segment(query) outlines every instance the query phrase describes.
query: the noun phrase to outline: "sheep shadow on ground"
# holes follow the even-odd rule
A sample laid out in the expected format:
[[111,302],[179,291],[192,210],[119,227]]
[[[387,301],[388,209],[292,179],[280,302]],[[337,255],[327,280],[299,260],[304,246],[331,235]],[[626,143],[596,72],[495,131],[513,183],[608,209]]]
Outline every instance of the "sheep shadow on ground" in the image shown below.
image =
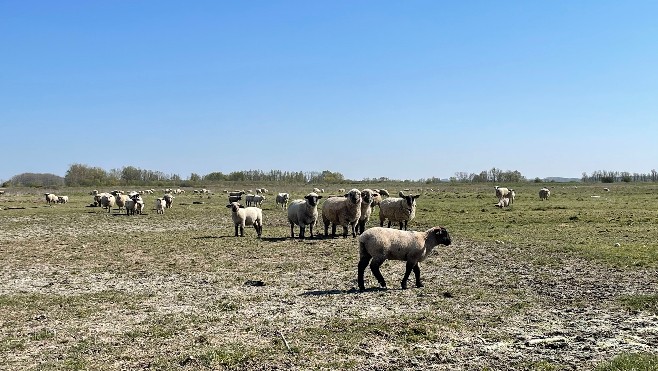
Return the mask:
[[347,290],[334,289],[326,290],[319,290],[307,291],[299,295],[302,296],[325,296],[330,295],[353,294],[357,294],[365,292],[375,292],[386,291],[390,289],[378,287],[369,288],[364,291],[361,291],[354,287]]
[[261,237],[262,242],[263,241],[270,242],[280,242],[285,241],[289,239],[289,237]]
[[191,239],[195,240],[202,239],[216,239],[233,238],[237,238],[236,236],[232,235],[224,235],[222,236],[206,236],[192,237]]

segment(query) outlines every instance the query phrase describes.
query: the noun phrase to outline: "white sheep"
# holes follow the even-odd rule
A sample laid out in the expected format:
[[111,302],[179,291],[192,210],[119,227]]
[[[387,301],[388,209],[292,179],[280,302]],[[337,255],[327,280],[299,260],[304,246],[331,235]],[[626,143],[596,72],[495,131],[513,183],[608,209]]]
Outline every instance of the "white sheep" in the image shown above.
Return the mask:
[[111,211],[112,207],[114,207],[116,202],[115,196],[112,196],[114,195],[108,193],[104,193],[101,197],[100,203],[103,208],[107,208],[109,214]]
[[510,191],[508,188],[504,187],[495,186],[495,194],[498,199],[499,200],[508,195]]
[[386,287],[386,283],[380,271],[380,266],[388,259],[406,261],[406,269],[401,284],[402,289],[407,289],[407,281],[412,270],[415,275],[416,287],[422,287],[420,276],[420,269],[418,263],[424,261],[437,245],[451,245],[451,239],[447,230],[443,227],[437,226],[423,232],[404,231],[380,227],[373,227],[364,232],[359,238],[359,254],[358,273],[357,277],[359,289],[365,291],[364,278],[365,269],[369,264],[373,274],[378,281],[381,287]]
[[313,238],[313,229],[316,224],[318,217],[318,213],[317,209],[318,201],[323,197],[312,191],[303,198],[305,199],[297,199],[290,202],[287,213],[289,224],[290,222],[291,237],[294,238],[294,226],[298,225],[300,230],[299,234],[299,238],[304,239],[305,237],[305,230],[306,226],[309,226],[310,232],[310,237]]
[[58,197],[54,194],[50,193],[46,193],[44,194],[46,202],[50,205],[50,204],[54,204],[57,203]]
[[500,208],[504,208],[509,206],[510,202],[510,200],[508,197],[504,197],[499,200],[499,201],[495,206]]
[[58,200],[57,201],[58,203],[62,203],[64,204],[68,203],[69,199],[68,196],[58,196]]
[[120,212],[123,208],[125,208],[125,203],[131,198],[127,195],[123,194],[120,193],[115,196],[116,202],[116,204]]
[[164,194],[162,198],[164,199],[166,208],[171,208],[173,204],[174,196],[170,194]]
[[262,234],[263,215],[261,209],[256,207],[245,207],[237,202],[232,202],[225,207],[232,209],[232,218],[235,228],[235,236],[238,237],[238,228],[240,231],[240,236],[243,237],[245,225],[253,225],[259,238],[260,238]]
[[164,214],[164,211],[166,203],[164,199],[165,198],[157,198],[155,201],[155,205],[156,213],[159,214]]
[[540,200],[548,200],[548,199],[550,195],[550,189],[544,187],[539,190],[539,196]]
[[311,192],[316,193],[322,193],[322,190],[318,188],[313,188],[313,191]]
[[352,229],[352,237],[356,237],[356,225],[361,215],[361,192],[357,189],[351,189],[342,197],[331,197],[326,200],[322,209],[322,217],[324,225],[324,235],[328,237],[328,230],[330,223],[332,226],[332,236],[336,236],[336,225],[343,225],[343,237],[346,238],[348,233],[348,225]]
[[277,208],[280,204],[282,208],[282,209],[286,209],[288,205],[288,203],[290,196],[288,193],[278,193],[276,197],[276,202]]
[[385,219],[388,219],[388,225],[389,229],[393,222],[398,223],[401,230],[407,230],[408,222],[414,218],[415,218],[416,204],[416,199],[421,195],[406,195],[402,192],[399,192],[399,198],[394,198],[394,197],[383,199],[379,205],[380,209],[379,211],[380,227],[383,227]]
[[356,234],[362,234],[365,230],[365,226],[369,220],[371,214],[373,209],[373,205],[375,201],[375,197],[379,197],[379,194],[370,189],[367,188],[361,191],[361,196],[362,200],[361,205],[361,214],[358,220]]

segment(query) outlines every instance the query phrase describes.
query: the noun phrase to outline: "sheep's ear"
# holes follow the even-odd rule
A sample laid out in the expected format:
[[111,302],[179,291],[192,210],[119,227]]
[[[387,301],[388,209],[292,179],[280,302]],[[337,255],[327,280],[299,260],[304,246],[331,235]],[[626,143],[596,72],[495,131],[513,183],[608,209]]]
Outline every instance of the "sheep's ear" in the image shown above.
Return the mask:
[[320,199],[324,197],[320,195],[319,195],[318,194],[317,199]]
[[233,205],[229,204],[225,206],[228,208],[231,208],[232,206]]
[[413,199],[416,199],[420,197],[421,195],[420,194],[418,195],[412,196]]

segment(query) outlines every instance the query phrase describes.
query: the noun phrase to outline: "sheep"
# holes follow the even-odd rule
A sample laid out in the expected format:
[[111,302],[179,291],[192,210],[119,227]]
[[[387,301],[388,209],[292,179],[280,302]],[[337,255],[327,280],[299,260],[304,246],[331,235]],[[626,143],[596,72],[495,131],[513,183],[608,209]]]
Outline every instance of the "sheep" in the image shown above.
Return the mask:
[[374,198],[379,195],[379,194],[370,189],[365,189],[361,191],[362,202],[361,203],[361,214],[358,221],[357,225],[357,229],[356,234],[362,234],[365,230],[365,226],[369,219],[372,212],[372,205],[374,202]]
[[58,197],[54,194],[50,193],[46,193],[44,194],[46,202],[50,205],[50,204],[54,204],[57,203]]
[[315,193],[322,193],[322,190],[318,188],[313,188],[312,192]]
[[288,205],[288,203],[290,196],[288,193],[278,193],[276,197],[276,202],[277,208],[280,204],[282,208],[282,209],[286,209]]
[[261,195],[255,195],[252,200],[252,202],[255,206],[262,207],[262,203],[265,201],[265,197]]
[[352,189],[342,197],[331,197],[326,200],[322,209],[322,217],[324,225],[324,235],[328,237],[328,230],[330,223],[332,226],[332,236],[336,236],[336,225],[343,225],[343,237],[346,238],[348,233],[348,225],[352,229],[352,237],[356,237],[355,227],[361,215],[361,192],[357,189]]
[[164,194],[162,198],[164,199],[165,203],[165,208],[171,208],[173,204],[174,196],[170,194]]
[[126,215],[142,214],[144,209],[144,202],[142,198],[139,194],[134,194],[126,200],[124,205],[126,210]]
[[253,200],[255,196],[256,195],[250,194],[246,194],[245,197],[245,202],[247,207],[252,206]]
[[244,229],[245,225],[253,225],[259,238],[261,237],[262,233],[263,214],[261,209],[256,207],[245,207],[237,202],[232,202],[225,207],[232,209],[232,218],[235,228],[235,236],[238,237],[238,228],[240,231],[240,236],[244,237]]
[[345,188],[339,188],[338,191],[338,193],[343,194],[346,192]]
[[400,230],[407,230],[408,222],[415,217],[416,205],[415,200],[421,195],[406,195],[400,190],[398,199],[393,197],[382,200],[379,206],[380,207],[379,216],[381,228],[384,224],[384,220],[388,219],[388,227],[390,228],[392,222],[399,223]]
[[373,211],[375,207],[380,205],[383,199],[380,193],[376,192],[373,195],[373,200],[371,204],[372,209]]
[[318,216],[317,206],[319,200],[323,197],[312,191],[303,198],[305,199],[297,199],[290,202],[287,213],[288,215],[288,220],[290,224],[291,238],[294,238],[294,225],[298,225],[300,230],[299,236],[300,240],[305,238],[305,230],[306,226],[309,226],[310,232],[310,237],[313,238],[313,228],[317,222]]
[[67,197],[69,196],[58,196],[58,200],[57,201],[58,203],[62,203],[64,204],[68,203],[69,198]]
[[550,189],[544,187],[539,190],[539,196],[540,200],[548,200],[548,199],[550,195]]
[[232,195],[234,196],[229,195],[228,199],[229,203],[237,202],[241,200],[242,198],[242,196],[240,195]]
[[127,195],[119,193],[115,198],[116,200],[116,204],[120,212],[124,207],[125,209],[125,203],[131,198]]
[[501,208],[503,208],[509,206],[510,202],[510,199],[506,197],[502,198],[501,198],[497,204],[494,206]]
[[114,195],[108,193],[104,193],[101,197],[101,201],[100,203],[103,208],[107,208],[109,214],[111,211],[112,207],[114,207],[116,202],[115,196],[112,196]]
[[[247,193],[243,190],[241,191],[233,191],[229,192],[229,196],[241,196]],[[200,191],[201,193],[205,193],[205,189]]]
[[164,210],[165,208],[166,202],[164,198],[157,198],[155,201],[155,205],[156,213],[159,214],[164,214]]
[[377,193],[378,193],[382,196],[390,197],[389,196],[389,192],[387,190],[383,189],[379,189]]
[[373,274],[378,281],[381,287],[386,288],[386,283],[380,271],[380,266],[388,259],[406,261],[406,270],[400,285],[402,289],[407,289],[407,281],[412,270],[415,276],[416,287],[423,287],[420,278],[420,269],[418,263],[424,261],[438,245],[451,245],[451,238],[445,227],[437,226],[423,232],[404,231],[379,227],[372,227],[359,236],[359,259],[357,277],[359,290],[365,291],[364,278],[365,269],[369,264]]
[[495,186],[495,194],[498,199],[499,200],[508,195],[510,191],[508,188],[504,187]]

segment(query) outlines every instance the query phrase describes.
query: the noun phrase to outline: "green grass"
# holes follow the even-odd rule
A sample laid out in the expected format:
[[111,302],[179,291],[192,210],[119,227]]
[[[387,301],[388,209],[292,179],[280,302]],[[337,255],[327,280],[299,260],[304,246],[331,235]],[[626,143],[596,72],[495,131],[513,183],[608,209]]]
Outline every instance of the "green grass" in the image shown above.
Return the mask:
[[596,367],[596,371],[622,371],[626,370],[639,371],[649,371],[658,369],[658,354],[646,353],[627,353],[616,356],[611,360],[601,364]]
[[653,295],[630,295],[624,296],[619,299],[623,306],[627,309],[631,311],[646,311],[653,314],[658,314],[658,294]]

